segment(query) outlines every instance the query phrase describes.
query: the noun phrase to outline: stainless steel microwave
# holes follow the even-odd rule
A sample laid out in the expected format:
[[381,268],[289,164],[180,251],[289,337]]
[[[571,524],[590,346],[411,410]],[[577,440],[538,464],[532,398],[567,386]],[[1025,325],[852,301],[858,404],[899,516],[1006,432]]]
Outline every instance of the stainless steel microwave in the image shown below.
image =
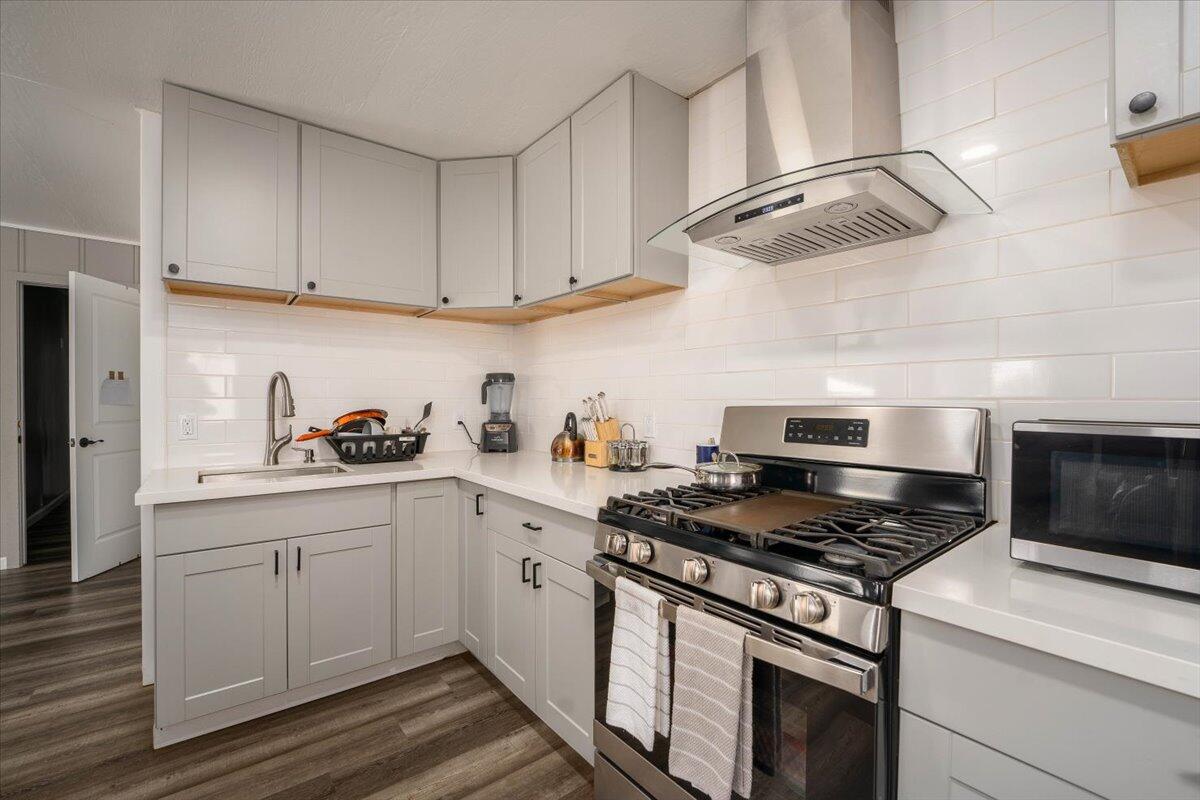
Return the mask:
[[1200,595],[1200,424],[1157,424],[1057,420],[1017,421],[1012,430],[1011,555],[1015,558]]

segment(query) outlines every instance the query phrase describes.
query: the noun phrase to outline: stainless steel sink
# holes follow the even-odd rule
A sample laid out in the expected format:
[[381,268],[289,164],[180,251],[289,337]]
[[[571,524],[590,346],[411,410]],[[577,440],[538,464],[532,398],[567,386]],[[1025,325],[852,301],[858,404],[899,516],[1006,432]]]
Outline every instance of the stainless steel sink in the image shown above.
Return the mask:
[[212,470],[200,471],[198,478],[198,483],[219,483],[282,480],[309,477],[346,474],[351,471],[337,464],[325,464],[323,465],[313,465]]

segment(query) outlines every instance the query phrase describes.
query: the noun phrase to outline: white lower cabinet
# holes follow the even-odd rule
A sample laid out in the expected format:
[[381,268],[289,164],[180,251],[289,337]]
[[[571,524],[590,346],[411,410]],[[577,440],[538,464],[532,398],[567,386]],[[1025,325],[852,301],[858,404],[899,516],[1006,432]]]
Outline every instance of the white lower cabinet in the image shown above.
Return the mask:
[[486,490],[473,484],[462,483],[459,492],[459,541],[460,563],[459,575],[460,593],[460,640],[479,661],[492,668],[490,653],[491,641],[488,610],[491,591],[488,564],[490,558],[488,534],[485,519]]
[[590,761],[592,755],[591,734],[594,709],[594,584],[587,574],[495,531],[490,531],[493,573],[491,612],[493,643],[490,666],[495,675],[557,734]]
[[391,526],[378,527],[309,536],[287,540],[287,572],[288,688],[295,688],[381,663],[392,658]]
[[284,571],[286,541],[278,541],[157,557],[156,563],[156,723],[161,728],[285,691],[288,687],[287,576]]
[[396,593],[396,657],[406,656],[459,639],[458,582],[458,545],[454,481],[436,480],[397,485],[395,503],[396,535],[395,579]]

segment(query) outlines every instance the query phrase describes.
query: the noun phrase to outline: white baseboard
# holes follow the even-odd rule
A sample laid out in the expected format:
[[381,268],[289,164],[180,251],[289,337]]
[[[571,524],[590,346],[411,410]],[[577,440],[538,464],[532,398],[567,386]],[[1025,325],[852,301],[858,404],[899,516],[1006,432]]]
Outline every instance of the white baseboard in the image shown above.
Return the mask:
[[7,557],[0,557],[0,571],[7,569]]

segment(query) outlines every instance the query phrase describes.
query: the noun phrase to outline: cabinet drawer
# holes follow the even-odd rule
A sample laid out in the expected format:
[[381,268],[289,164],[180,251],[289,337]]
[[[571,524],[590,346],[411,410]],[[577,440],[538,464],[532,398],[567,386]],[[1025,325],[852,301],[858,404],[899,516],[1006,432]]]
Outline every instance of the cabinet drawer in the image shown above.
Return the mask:
[[155,555],[163,555],[259,542],[278,537],[282,530],[290,537],[391,524],[391,485],[343,488],[161,505],[155,508]]
[[595,531],[595,522],[506,494],[491,491],[488,495],[487,522],[490,529],[509,538],[525,544],[542,553],[582,570],[585,563],[595,552],[592,545]]

